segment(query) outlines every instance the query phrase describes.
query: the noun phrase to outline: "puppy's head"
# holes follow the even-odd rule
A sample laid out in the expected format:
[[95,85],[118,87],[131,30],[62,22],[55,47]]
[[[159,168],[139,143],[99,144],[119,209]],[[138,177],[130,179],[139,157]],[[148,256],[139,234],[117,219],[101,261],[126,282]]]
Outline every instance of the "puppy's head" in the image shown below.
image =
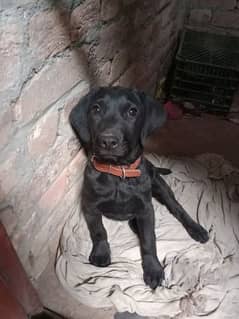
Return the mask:
[[119,87],[101,87],[92,90],[84,97],[80,101],[73,109],[70,114],[70,122],[81,143],[90,154],[94,154],[99,160],[114,163],[128,163],[137,158],[141,153],[143,149],[143,142],[148,135],[154,130],[162,125],[166,119],[166,114],[162,105],[157,101],[141,92],[131,89]]

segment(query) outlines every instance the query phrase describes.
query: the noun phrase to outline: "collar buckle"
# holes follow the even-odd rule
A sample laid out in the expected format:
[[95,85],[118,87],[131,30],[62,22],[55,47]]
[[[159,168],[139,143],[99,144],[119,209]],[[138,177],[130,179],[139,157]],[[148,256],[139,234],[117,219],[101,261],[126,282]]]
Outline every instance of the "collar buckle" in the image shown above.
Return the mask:
[[121,170],[122,170],[122,174],[121,178],[124,179],[126,178],[126,172],[124,167],[122,165]]

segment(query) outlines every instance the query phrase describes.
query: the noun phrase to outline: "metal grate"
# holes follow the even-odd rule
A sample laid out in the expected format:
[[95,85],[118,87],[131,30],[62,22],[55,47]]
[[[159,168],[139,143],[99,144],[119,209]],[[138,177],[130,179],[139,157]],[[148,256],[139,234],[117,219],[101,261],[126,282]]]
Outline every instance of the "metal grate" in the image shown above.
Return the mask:
[[210,65],[214,67],[216,66],[230,69],[239,71],[239,63],[238,59],[239,55],[239,38],[234,36],[228,36],[196,31],[187,29],[183,34],[182,41],[178,51],[178,57],[191,61],[205,64]]
[[219,112],[227,112],[232,102],[233,93],[237,89],[239,82],[239,38],[234,36],[228,36],[196,31],[189,29],[185,29],[183,33],[179,48],[176,57],[176,65],[173,78],[171,93],[171,98],[180,98],[184,101],[188,101],[207,106],[208,111]]

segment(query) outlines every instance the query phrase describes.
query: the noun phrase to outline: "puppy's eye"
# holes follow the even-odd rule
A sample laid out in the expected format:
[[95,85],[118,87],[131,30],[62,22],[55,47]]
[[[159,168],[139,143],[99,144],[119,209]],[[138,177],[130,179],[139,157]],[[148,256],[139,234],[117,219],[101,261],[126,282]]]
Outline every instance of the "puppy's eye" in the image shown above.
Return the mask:
[[101,108],[99,104],[96,104],[92,106],[92,111],[95,113],[99,113],[101,110]]
[[137,115],[138,111],[136,107],[131,107],[128,111],[129,116],[134,117]]

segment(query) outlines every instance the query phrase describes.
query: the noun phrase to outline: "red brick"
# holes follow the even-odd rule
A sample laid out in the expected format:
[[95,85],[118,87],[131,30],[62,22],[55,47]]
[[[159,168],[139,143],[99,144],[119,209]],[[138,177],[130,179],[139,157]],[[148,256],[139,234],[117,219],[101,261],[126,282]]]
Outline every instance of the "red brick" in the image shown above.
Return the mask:
[[29,183],[27,193],[29,194],[26,196],[34,202],[37,200],[46,192],[50,185],[54,183],[57,178],[69,163],[73,157],[79,149],[79,146],[77,147],[73,145],[68,145],[69,137],[67,137],[62,143],[56,142],[53,148],[50,148],[47,154],[42,158],[35,171]]
[[[57,246],[59,237],[62,230],[62,228],[70,214],[72,213],[73,209],[77,209],[79,202],[79,189],[82,183],[82,178],[76,182],[66,194],[64,194],[64,198],[62,198],[61,204],[52,211],[51,214],[45,214],[45,221],[41,228],[36,229],[35,235],[32,239],[30,247],[34,257],[38,258],[43,254],[45,250],[50,248],[54,251],[56,251]],[[37,272],[41,272],[40,268]]]
[[67,170],[64,170],[62,173],[41,198],[38,204],[40,208],[46,212],[50,212],[61,200],[64,196],[65,193],[67,189]]
[[80,98],[87,93],[89,89],[88,85],[82,82],[75,87],[72,91],[59,101],[57,103],[53,108],[60,110],[60,119],[58,127],[57,139],[53,147],[50,147],[44,156],[36,159],[37,163],[36,168],[32,177],[28,184],[30,184],[24,193],[28,193],[27,198],[22,200],[25,201],[31,199],[32,202],[36,202],[46,191],[50,184],[52,184],[60,174],[69,164],[78,152],[80,147],[79,143],[70,127],[69,122],[68,115],[73,106],[77,103]]
[[28,138],[28,148],[30,155],[34,157],[42,155],[47,152],[47,151],[54,143],[56,138],[58,126],[59,113],[56,111],[49,113],[45,115],[37,122],[30,135]]
[[[82,151],[74,157],[74,158],[60,173],[54,181],[49,184],[47,188],[44,185],[43,194],[40,198],[36,198],[33,202],[38,204],[28,208],[28,212],[34,210],[34,213],[31,214],[32,222],[28,224],[29,218],[29,213],[21,217],[20,221],[19,226],[23,228],[26,226],[28,229],[30,227],[32,232],[35,234],[47,223],[50,217],[54,214],[53,211],[58,211],[62,206],[62,202],[64,202],[67,195],[66,195],[75,183],[78,185],[78,196],[79,192],[80,182],[83,176],[84,164],[85,159],[82,155]],[[32,182],[32,188],[37,187],[41,188],[43,184],[39,184],[36,179],[34,185]],[[70,202],[69,205],[73,205],[73,202]],[[33,221],[37,219],[37,224]],[[62,210],[66,210],[66,206]],[[31,195],[33,194],[29,194],[28,199]],[[54,221],[52,223],[54,226]],[[64,212],[67,214],[67,211]]]
[[68,180],[68,188],[71,188],[72,186],[77,180],[81,179],[84,173],[84,172],[86,161],[87,160],[83,149],[81,149],[73,159],[67,168]]
[[239,13],[236,11],[216,11],[213,15],[212,24],[219,27],[230,28],[235,29],[239,29]]
[[121,74],[125,71],[129,63],[129,54],[127,49],[123,49],[115,56],[112,62],[110,76],[110,81],[114,81],[119,78]]
[[65,57],[56,59],[53,64],[45,66],[42,70],[31,79],[24,88],[18,101],[15,106],[15,117],[19,124],[26,124],[58,99],[78,82],[83,79],[87,78],[86,74],[87,70],[86,63],[81,56],[75,53]]
[[41,198],[38,203],[39,209],[50,212],[59,204],[64,197],[64,195],[72,185],[75,180],[80,177],[83,173],[84,166],[85,160],[84,152],[80,151],[66,168],[62,172],[45,193]]
[[0,79],[0,92],[12,87],[18,82],[20,76],[21,68],[21,58],[20,60],[22,50],[23,34],[22,27],[20,23],[9,21],[5,21],[0,24],[0,74],[1,74]]
[[67,47],[70,43],[70,38],[67,30],[64,23],[66,19],[66,14],[57,10],[51,11],[44,11],[36,14],[31,18],[29,26],[30,48],[36,58],[44,59],[61,51]]
[[120,7],[119,2],[118,0],[111,1],[113,0],[103,0],[101,4],[101,18],[105,21],[109,20],[115,17],[119,11]]

